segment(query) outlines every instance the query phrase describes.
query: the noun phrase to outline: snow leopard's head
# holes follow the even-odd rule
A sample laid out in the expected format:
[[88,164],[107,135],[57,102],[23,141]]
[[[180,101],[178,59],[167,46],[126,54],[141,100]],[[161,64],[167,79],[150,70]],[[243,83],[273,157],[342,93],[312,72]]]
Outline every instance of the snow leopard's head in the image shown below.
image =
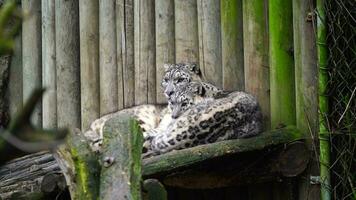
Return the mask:
[[176,91],[177,91],[187,86],[190,82],[195,81],[201,81],[201,73],[199,67],[195,64],[180,63],[178,64],[166,64],[164,65],[165,71],[165,73],[162,80],[161,85],[164,91],[164,94],[169,101],[171,97]]

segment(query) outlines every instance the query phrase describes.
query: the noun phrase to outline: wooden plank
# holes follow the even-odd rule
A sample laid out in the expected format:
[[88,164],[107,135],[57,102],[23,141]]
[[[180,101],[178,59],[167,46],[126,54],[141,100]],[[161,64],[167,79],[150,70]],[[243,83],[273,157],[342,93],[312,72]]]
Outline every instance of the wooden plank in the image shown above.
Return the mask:
[[270,91],[268,53],[268,20],[267,5],[266,1],[254,0],[243,0],[243,26],[244,34],[243,38],[244,48],[245,80],[245,87],[246,91],[254,95],[258,100],[263,116],[264,127],[266,130],[270,128]]
[[99,117],[100,109],[99,72],[99,4],[97,0],[85,2],[80,0],[79,4],[80,36],[80,71],[81,93],[81,130],[85,130],[89,127],[90,123]]
[[174,7],[175,15],[175,37],[176,63],[187,62],[192,62],[199,63],[199,50],[198,31],[197,8],[197,4],[196,0],[185,0],[183,1],[179,0],[175,0],[174,4],[175,8]]
[[100,79],[100,116],[110,113],[118,110],[118,92],[117,85],[118,87],[117,62],[116,44],[115,13],[115,0],[99,0],[99,55],[100,65],[99,69]]
[[203,145],[192,148],[169,152],[165,154],[148,158],[143,160],[143,175],[148,176],[166,173],[184,167],[189,166],[196,163],[221,156],[226,155],[256,150],[260,150],[266,147],[273,145],[281,144],[298,140],[303,139],[304,135],[297,130],[292,126],[262,133],[257,136],[245,139],[240,139],[224,141],[211,144],[207,145]]
[[204,78],[209,82],[217,86],[222,87],[222,74],[221,43],[220,8],[220,0],[198,0],[197,3],[198,23],[199,45],[199,62]]
[[274,128],[282,124],[295,124],[296,119],[295,114],[295,96],[293,50],[293,32],[292,9],[292,0],[269,0],[269,52],[270,74],[271,122],[271,127]]
[[166,63],[175,63],[175,50],[174,27],[174,0],[156,0],[155,5],[155,11],[156,33],[156,97],[157,103],[166,103],[167,101],[165,97],[161,88],[161,82],[165,71],[163,65]]
[[[23,21],[22,28],[22,45],[23,79],[23,102],[26,102],[28,100],[29,96],[35,88],[41,88],[42,86],[41,53],[41,1],[22,0],[22,9],[30,15]],[[36,108],[31,119],[36,126],[42,126],[42,103],[40,102],[36,106]]]
[[155,103],[156,99],[156,85],[155,42],[155,0],[135,0],[134,3],[134,39],[135,45],[134,49],[135,63],[135,104],[137,105],[147,103]]
[[23,100],[23,92],[22,85],[23,80],[22,53],[22,34],[20,33],[15,39],[15,45],[13,53],[11,57],[11,61],[10,65],[9,74],[8,92],[9,106],[9,110],[10,118],[16,114],[21,108],[22,110]]
[[55,34],[56,42],[56,65],[57,87],[57,123],[58,127],[80,127],[81,122],[80,115],[80,66],[79,43],[79,18],[78,1],[55,0],[55,6],[56,36]]
[[123,81],[123,99],[125,108],[130,107],[134,105],[135,77],[134,54],[134,21],[133,0],[116,0],[116,17],[117,39],[117,55],[121,54],[121,62],[118,55],[118,67],[122,67],[122,73],[121,78]]
[[[313,152],[315,151],[314,147],[317,142],[318,124],[318,73],[316,49],[316,42],[314,22],[312,14],[314,12],[315,6],[312,2],[306,1],[293,1],[293,17],[294,39],[294,50],[295,72],[296,100],[296,124],[299,130],[301,130],[306,133],[308,137],[307,142],[310,151]],[[312,157],[309,167],[299,180],[299,199],[320,199],[320,185],[312,185],[307,177],[314,176],[319,176],[319,162],[315,153],[311,153]]]
[[242,0],[223,0],[220,2],[221,16],[221,30],[222,64],[222,68],[223,86],[224,90],[232,91],[233,90],[245,90],[244,64],[244,57],[243,34],[244,36],[243,26]]
[[55,53],[56,49],[55,44],[55,5],[54,1],[42,1],[42,86],[47,89],[43,97],[42,107],[43,111],[42,114],[42,118],[43,128],[57,128],[57,107],[53,105],[57,105],[56,82],[56,57]]
[[125,36],[125,1],[119,0],[121,1],[117,0],[115,2],[115,22],[116,32],[115,30],[116,36],[116,50],[117,72],[117,78],[118,106],[118,110],[122,110],[124,107],[124,60],[125,54],[123,54],[123,51],[125,43],[123,36]]
[[128,199],[141,199],[141,154],[143,142],[143,136],[138,124],[136,121],[132,120],[130,116],[124,114],[119,117],[109,120],[104,127],[103,151],[101,159],[103,160],[103,165],[100,177],[100,199],[117,199],[121,200]]

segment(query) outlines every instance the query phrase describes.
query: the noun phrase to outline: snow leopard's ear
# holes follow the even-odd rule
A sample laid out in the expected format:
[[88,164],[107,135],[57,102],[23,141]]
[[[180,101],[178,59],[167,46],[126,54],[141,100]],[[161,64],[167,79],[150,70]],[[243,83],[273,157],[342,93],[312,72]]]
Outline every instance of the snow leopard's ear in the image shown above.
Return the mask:
[[188,69],[195,74],[199,76],[201,76],[201,72],[199,67],[198,64],[194,63],[190,63],[192,64],[188,64]]
[[171,68],[172,64],[165,63],[163,66],[166,73],[170,68]]

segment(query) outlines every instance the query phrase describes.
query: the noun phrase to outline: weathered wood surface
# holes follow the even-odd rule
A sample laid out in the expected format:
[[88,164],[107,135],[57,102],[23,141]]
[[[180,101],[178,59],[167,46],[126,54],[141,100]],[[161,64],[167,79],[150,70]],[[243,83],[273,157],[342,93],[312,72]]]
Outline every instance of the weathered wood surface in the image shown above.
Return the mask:
[[186,170],[180,172],[176,172],[162,178],[163,183],[169,186],[194,189],[199,189],[218,188],[245,185],[271,181],[279,181],[287,177],[295,177],[300,174],[306,169],[309,159],[308,151],[306,145],[302,142],[297,142],[288,145],[284,144],[279,146],[270,147],[262,151],[246,152],[242,154],[237,154],[226,157],[222,157],[217,160],[211,160],[192,167]]
[[222,57],[221,55],[222,63],[222,85],[224,89],[228,91],[237,90],[245,90],[244,63],[244,54],[243,35],[245,34],[243,31],[243,23],[242,4],[242,0],[223,0],[220,2],[221,22],[221,48]]
[[245,139],[240,139],[224,141],[207,145],[203,145],[192,148],[171,152],[143,160],[143,176],[147,177],[162,174],[166,174],[170,172],[175,171],[181,168],[187,167],[193,164],[225,155],[229,155],[244,152],[260,150],[266,147],[290,142],[303,139],[305,136],[293,127],[287,127],[262,133],[258,136]]
[[[0,167],[0,197],[3,199],[7,199],[13,197],[28,197],[34,195],[42,195],[46,192],[41,189],[43,180],[46,175],[55,174],[60,174],[60,169],[57,163],[52,154],[48,152],[40,152],[35,154],[31,154],[11,161]],[[60,177],[53,182],[48,183],[55,186]],[[47,192],[51,193],[53,191],[47,190],[49,188],[44,188]]]
[[134,54],[134,11],[133,0],[116,0],[116,13],[117,51],[117,55],[121,54],[121,62],[118,55],[118,67],[122,67],[122,72],[123,92],[124,107],[127,108],[133,106],[135,102],[134,98],[135,90],[135,77]]
[[55,5],[54,1],[41,1],[42,5],[42,42],[42,87],[46,88],[46,92],[43,97],[42,104],[42,124],[43,128],[57,128],[57,107],[53,105],[57,105],[56,82],[56,58],[55,35]]
[[22,75],[23,77],[22,69],[23,71],[22,64],[22,34],[20,33],[15,39],[15,45],[14,49],[13,54],[11,57],[11,60],[9,72],[8,92],[9,108],[9,112],[10,116],[14,116],[22,107],[23,103],[23,93],[22,84],[23,80]]
[[156,102],[161,104],[167,101],[165,97],[161,88],[161,81],[165,71],[163,67],[165,63],[175,63],[175,53],[174,16],[174,0],[155,0],[155,18],[156,30],[155,28],[156,34]]
[[[22,0],[22,8],[24,11],[29,13],[27,17],[23,22],[22,27],[22,52],[23,74],[23,102],[26,102],[34,89],[42,87],[42,67],[41,60],[42,62],[41,53],[41,1]],[[42,104],[43,103],[39,102],[32,117],[32,120],[36,126],[42,126]]]
[[185,0],[183,1],[179,0],[175,0],[174,4],[175,8],[174,7],[175,13],[175,39],[176,63],[188,62],[192,62],[199,63],[199,48],[198,31],[197,8],[197,4],[196,0]]
[[154,26],[155,18],[155,0],[135,0],[134,3],[134,15],[135,13],[134,22],[135,27],[134,31],[135,53],[134,52],[135,60],[135,104],[138,105],[145,103],[155,103],[156,99],[156,83],[155,44],[155,24]]
[[295,124],[296,120],[295,113],[295,87],[294,72],[293,49],[293,37],[292,0],[270,0],[269,3],[269,57],[270,71],[270,85],[271,125],[272,129],[282,124],[288,125]]
[[155,179],[145,179],[143,183],[143,199],[148,200],[167,200],[167,192],[165,189],[164,185],[157,180]]
[[207,81],[217,86],[222,87],[222,78],[221,39],[221,35],[220,12],[220,0],[198,0],[197,3],[198,27],[199,43],[199,64],[205,79]]
[[79,7],[80,33],[80,75],[81,97],[81,129],[85,130],[89,127],[90,123],[99,117],[100,110],[100,106],[99,73],[99,5],[98,1],[79,1]]
[[136,121],[135,121],[128,115],[121,115],[121,116],[108,121],[104,127],[103,133],[104,133],[103,147],[103,152],[100,158],[103,166],[101,171],[100,190],[100,199],[141,199],[141,154],[143,141],[143,137],[140,129]]
[[307,171],[302,175],[299,181],[299,193],[300,199],[320,199],[320,185],[311,185],[307,178],[307,177],[314,176],[319,176],[320,170],[317,155],[313,152],[317,151],[314,144],[318,144],[317,138],[318,128],[318,73],[316,49],[315,26],[314,12],[315,6],[312,2],[306,1],[293,1],[293,17],[294,39],[294,51],[295,73],[296,97],[296,124],[299,130],[305,132],[308,137],[306,141],[311,154],[311,161]]
[[80,66],[79,43],[79,18],[78,1],[55,0],[55,25],[56,36],[55,34],[56,42],[56,69],[57,91],[57,123],[58,127],[80,127],[81,122],[80,113]]
[[246,91],[254,95],[257,99],[261,108],[265,130],[270,129],[270,94],[269,69],[268,46],[268,20],[267,5],[266,1],[256,0],[243,0],[243,26],[244,60],[245,68],[244,66],[245,78],[245,87]]
[[118,85],[117,62],[116,44],[115,11],[115,0],[100,0],[99,3],[99,49],[100,57],[99,55],[100,63],[99,67],[100,71],[100,116],[116,111],[117,111],[118,107]]

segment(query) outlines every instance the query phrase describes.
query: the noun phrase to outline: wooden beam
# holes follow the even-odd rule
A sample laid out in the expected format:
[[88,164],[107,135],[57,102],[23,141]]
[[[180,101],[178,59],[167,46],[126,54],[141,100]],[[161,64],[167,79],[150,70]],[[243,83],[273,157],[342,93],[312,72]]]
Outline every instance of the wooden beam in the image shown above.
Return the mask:
[[80,69],[81,103],[81,130],[88,130],[90,123],[99,117],[100,110],[99,73],[99,4],[97,0],[92,1],[79,1],[80,41]]
[[80,108],[80,65],[79,42],[79,18],[78,1],[55,0],[55,17],[56,25],[55,23],[56,35],[55,34],[56,42],[56,68],[57,90],[57,121],[58,127],[81,127]]
[[291,142],[305,138],[303,134],[293,127],[288,127],[265,132],[255,137],[244,139],[228,140],[207,145],[203,145],[192,148],[175,151],[143,160],[143,176],[150,176],[168,173],[192,165],[192,164],[219,157],[219,156],[228,155],[244,152],[260,150],[266,147]]

